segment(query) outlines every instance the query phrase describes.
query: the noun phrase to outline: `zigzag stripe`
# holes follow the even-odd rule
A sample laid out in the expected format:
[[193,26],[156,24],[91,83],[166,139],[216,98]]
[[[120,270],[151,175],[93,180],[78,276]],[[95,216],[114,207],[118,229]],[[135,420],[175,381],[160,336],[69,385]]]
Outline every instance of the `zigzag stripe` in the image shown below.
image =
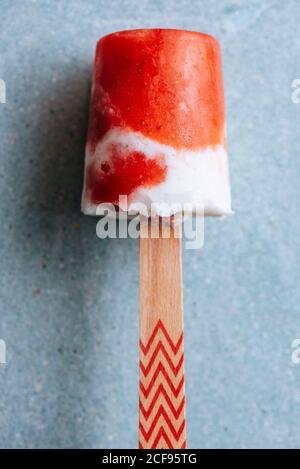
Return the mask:
[[158,443],[159,443],[161,439],[164,439],[167,444],[168,448],[172,450],[173,446],[165,431],[163,427],[160,427],[159,431],[152,445],[152,448],[155,449],[158,447]]
[[147,377],[159,352],[161,351],[166,359],[174,375],[177,376],[178,373],[183,363],[184,359],[184,355],[183,352],[176,366],[175,366],[163,343],[160,341],[154,351],[146,367],[143,364],[141,360],[140,363],[140,368],[143,373],[145,377]]
[[152,435],[154,431],[160,417],[163,417],[175,440],[178,442],[183,431],[185,427],[185,418],[180,425],[177,432],[176,430],[170,419],[163,406],[160,406],[158,412],[157,412],[153,421],[148,431],[147,432],[141,422],[139,422],[139,427],[142,434],[147,443],[148,442]]
[[177,342],[173,342],[162,321],[159,319],[149,339],[144,345],[140,339],[140,399],[139,404],[140,414],[139,425],[140,435],[139,448],[186,448],[185,431],[185,411],[184,378],[183,366],[184,362],[183,343],[183,333],[182,331]]
[[172,340],[166,330],[161,320],[159,320],[156,325],[147,344],[145,346],[141,340],[140,341],[140,346],[141,350],[145,355],[148,353],[151,346],[157,334],[159,329],[161,329],[167,340],[167,341],[171,348],[174,354],[176,355],[182,343],[183,339],[183,331],[181,334],[178,340],[177,344],[174,344]]
[[[175,447],[172,443],[168,437],[166,432],[165,432],[164,428],[161,427],[158,434],[153,443],[152,448],[154,449],[163,448],[163,446],[159,444],[162,439],[167,443],[169,449],[174,449]],[[181,449],[185,449],[186,447],[186,441],[185,438],[180,448]]]
[[[172,438],[168,433],[168,432],[164,426],[164,422],[159,427],[156,435],[154,434],[147,442],[144,438],[142,434],[140,435],[139,448],[157,449],[161,449],[166,448],[171,449],[178,448],[183,449],[181,448],[186,448],[186,442],[183,431],[182,434],[181,440],[177,441]],[[185,421],[184,424],[185,426]]]
[[154,386],[159,374],[161,373],[164,377],[168,384],[174,396],[177,398],[184,384],[184,376],[182,376],[182,377],[177,387],[177,389],[174,385],[165,368],[161,362],[160,361],[153,376],[147,388],[143,385],[142,381],[140,379],[140,388],[142,392],[146,399],[147,399],[151,391]]
[[146,422],[151,414],[160,394],[162,394],[164,397],[170,409],[176,420],[178,419],[184,407],[185,401],[185,397],[183,397],[179,405],[177,411],[176,409],[162,383],[161,383],[158,388],[148,408],[148,410],[145,409],[141,400],[140,399],[139,407],[142,414],[146,420]]
[[[150,449],[161,449],[165,448],[169,449],[173,449],[174,447],[171,442],[163,428],[161,426],[156,437],[154,441],[150,447]],[[139,444],[139,449],[144,449],[148,448],[148,445],[143,446],[143,445],[140,439]],[[162,444],[159,445],[159,444],[161,440],[164,440],[167,446],[166,446]]]
[[[163,439],[167,445],[168,450],[173,448],[172,442],[170,440],[163,427],[161,426],[158,431],[157,435],[155,438],[154,442],[151,444],[150,449],[161,449],[166,447],[163,445],[159,445],[158,447],[158,443]],[[139,447],[140,449],[144,449],[144,447],[140,439],[139,443]]]
[[[186,449],[186,441],[185,439],[180,449]],[[139,441],[139,449],[145,449],[141,441]],[[152,449],[155,449],[154,445],[153,447],[152,445]],[[170,448],[171,449],[172,449],[171,445]]]

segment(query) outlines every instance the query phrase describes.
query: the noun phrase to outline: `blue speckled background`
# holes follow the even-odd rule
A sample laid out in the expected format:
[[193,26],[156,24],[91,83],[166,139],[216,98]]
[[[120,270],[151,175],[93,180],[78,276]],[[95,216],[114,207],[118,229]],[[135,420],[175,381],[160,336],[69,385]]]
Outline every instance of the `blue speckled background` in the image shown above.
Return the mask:
[[291,101],[291,82],[300,76],[300,3],[296,0],[212,0],[208,1],[148,0],[105,1],[95,0],[0,0],[0,76],[7,85],[7,104],[0,104],[0,222],[1,275],[0,280],[0,337],[7,343],[7,365],[0,365],[0,447],[13,448],[118,448],[137,447],[138,334],[138,242],[134,240],[100,240],[95,237],[95,218],[84,217],[79,210],[92,61],[96,39],[114,30],[142,27],[172,27],[198,30],[216,35],[222,43],[233,200],[236,216],[223,220],[206,220],[205,249],[184,252],[184,272],[188,445],[194,448],[300,447],[300,367],[291,362],[291,341],[300,336],[300,258],[300,106]]

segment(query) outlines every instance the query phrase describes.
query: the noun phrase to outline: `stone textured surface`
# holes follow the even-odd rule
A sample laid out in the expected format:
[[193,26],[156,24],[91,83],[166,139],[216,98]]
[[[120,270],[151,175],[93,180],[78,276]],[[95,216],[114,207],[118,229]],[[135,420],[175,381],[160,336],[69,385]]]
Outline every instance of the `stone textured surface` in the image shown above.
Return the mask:
[[0,447],[15,448],[135,447],[137,439],[138,339],[138,243],[134,240],[97,240],[95,233],[95,219],[81,215],[79,209],[92,60],[96,39],[114,30],[141,27],[173,27],[199,30],[217,35],[222,44],[225,81],[229,143],[235,216],[224,221],[207,220],[204,250],[184,252],[184,272],[188,438],[189,446],[195,448],[300,447],[300,367],[291,362],[291,341],[300,335],[300,268],[299,255],[300,191],[299,176],[300,106],[291,102],[291,81],[300,77],[299,1],[224,0],[196,1],[131,0],[110,2],[95,0],[1,0],[0,76],[7,84],[7,104],[0,104],[0,218],[1,222],[0,337],[7,342],[7,365],[0,365]]

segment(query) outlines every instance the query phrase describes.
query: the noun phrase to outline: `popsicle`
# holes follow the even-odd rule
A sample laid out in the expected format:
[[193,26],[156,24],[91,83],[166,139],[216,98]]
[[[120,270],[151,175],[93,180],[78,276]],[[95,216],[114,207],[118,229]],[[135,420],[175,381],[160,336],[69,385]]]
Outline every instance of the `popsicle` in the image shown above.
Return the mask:
[[[82,209],[85,214],[95,215],[99,204],[112,202],[122,210],[139,210],[137,204],[156,209],[152,213],[165,220],[188,204],[191,214],[221,216],[231,214],[230,185],[226,141],[223,86],[220,47],[215,38],[202,33],[167,29],[145,29],[117,32],[102,38],[97,44],[93,76],[82,201]],[[161,233],[155,240],[149,236],[149,220],[141,216],[140,258],[141,263],[140,280],[141,285],[140,316],[140,399],[139,448],[186,448],[182,299],[180,226],[172,226],[170,239],[163,239]]]
[[[127,31],[111,34],[101,39],[97,45],[94,69],[89,126],[86,153],[86,173],[82,207],[85,214],[95,214],[97,205],[104,202],[118,203],[120,194],[127,195],[130,203],[142,202],[147,204],[182,203],[188,202],[194,205],[195,211],[203,209],[206,215],[226,215],[231,211],[229,178],[226,145],[223,88],[220,49],[217,41],[211,36],[194,32],[158,29]],[[158,214],[167,217],[170,213],[167,208]]]

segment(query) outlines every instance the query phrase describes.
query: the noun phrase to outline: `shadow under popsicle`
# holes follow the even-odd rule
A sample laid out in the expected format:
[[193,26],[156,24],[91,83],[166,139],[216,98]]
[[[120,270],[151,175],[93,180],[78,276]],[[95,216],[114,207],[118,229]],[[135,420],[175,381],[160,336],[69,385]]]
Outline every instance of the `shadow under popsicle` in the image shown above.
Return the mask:
[[[40,271],[40,284],[35,293],[39,298],[39,315],[33,314],[36,322],[32,325],[36,335],[42,343],[41,356],[48,355],[47,366],[44,370],[39,356],[32,357],[33,366],[43,382],[43,391],[36,397],[32,423],[34,431],[25,438],[27,447],[105,447],[110,438],[108,433],[113,426],[111,419],[115,419],[116,395],[110,392],[111,379],[110,370],[113,361],[108,348],[107,328],[113,327],[111,320],[102,316],[108,308],[109,290],[111,283],[111,265],[114,261],[113,249],[124,251],[124,244],[115,240],[100,240],[95,237],[96,219],[92,217],[84,217],[80,212],[80,202],[82,186],[85,140],[87,127],[90,84],[92,65],[87,63],[79,69],[70,64],[64,70],[60,70],[61,79],[52,82],[51,77],[43,82],[42,91],[35,100],[36,119],[28,129],[32,156],[30,175],[22,209],[17,214],[23,227],[22,233],[16,231],[12,233],[18,243],[30,242],[30,262],[34,262]],[[38,436],[35,430],[35,418],[44,420],[44,425]],[[129,240],[131,249],[136,249],[135,243]],[[99,389],[99,383],[103,378],[103,390]],[[24,233],[28,233],[28,240],[24,239]],[[112,314],[114,308],[112,299]]]

